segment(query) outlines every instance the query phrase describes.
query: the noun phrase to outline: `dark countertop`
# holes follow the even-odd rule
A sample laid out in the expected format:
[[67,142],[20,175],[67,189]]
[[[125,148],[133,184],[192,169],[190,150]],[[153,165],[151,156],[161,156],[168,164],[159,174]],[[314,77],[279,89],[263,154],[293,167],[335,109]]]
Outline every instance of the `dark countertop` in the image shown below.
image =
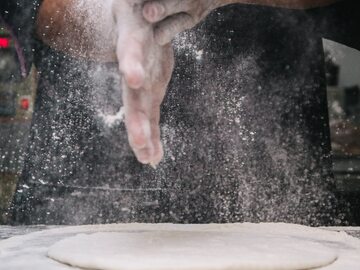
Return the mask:
[[[0,226],[0,240],[6,239],[17,235],[22,235],[38,231],[57,228],[65,227],[67,226],[48,226],[40,225],[38,226]],[[356,237],[360,239],[360,227],[322,227],[322,229],[324,229],[334,231],[343,231],[347,233],[352,236]]]

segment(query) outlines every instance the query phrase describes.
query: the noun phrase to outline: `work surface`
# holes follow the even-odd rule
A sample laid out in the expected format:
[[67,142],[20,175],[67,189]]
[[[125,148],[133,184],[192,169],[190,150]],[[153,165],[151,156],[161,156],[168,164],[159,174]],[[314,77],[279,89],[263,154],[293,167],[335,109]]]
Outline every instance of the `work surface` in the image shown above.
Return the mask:
[[[40,225],[38,226],[0,226],[0,240],[9,238],[13,236],[27,234],[33,232],[49,229],[67,227],[65,226],[46,226]],[[352,236],[356,237],[360,239],[360,227],[322,227],[325,229],[335,231],[343,231],[347,233]]]
[[[329,227],[322,230],[292,224],[276,223],[260,223],[184,225],[166,224],[120,224],[81,226],[72,227],[66,226],[44,226],[14,227],[6,226],[0,227],[0,269],[13,270],[29,268],[33,269],[60,270],[69,269],[69,264],[79,268],[92,269],[96,265],[101,265],[96,269],[118,269],[151,270],[168,269],[169,265],[177,265],[177,269],[194,269],[194,265],[201,265],[200,269],[210,269],[217,270],[225,268],[230,265],[236,265],[237,269],[308,269],[319,268],[333,270],[360,269],[360,241],[355,238],[360,238],[360,228],[350,227]],[[188,259],[183,260],[184,253]]]

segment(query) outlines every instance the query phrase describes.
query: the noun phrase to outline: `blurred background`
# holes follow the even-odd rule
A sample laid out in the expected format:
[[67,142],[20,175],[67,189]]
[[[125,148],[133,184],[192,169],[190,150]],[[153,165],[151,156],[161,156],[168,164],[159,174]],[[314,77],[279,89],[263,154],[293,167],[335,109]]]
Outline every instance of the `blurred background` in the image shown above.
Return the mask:
[[15,45],[8,32],[0,24],[0,224],[4,224],[7,220],[5,213],[16,187],[17,179],[22,169],[24,154],[26,148],[36,89],[36,74],[34,69],[25,80],[21,77],[19,63],[17,56]]
[[[336,180],[337,192],[348,200],[353,212],[356,216],[356,222],[360,225],[360,52],[330,41],[324,40],[328,89],[328,99],[332,144],[334,159],[333,168]],[[8,218],[5,211],[9,205],[14,192],[19,174],[21,173],[25,151],[27,146],[29,129],[33,110],[34,99],[36,94],[36,73],[34,69],[26,79],[21,78],[15,46],[8,33],[0,26],[0,224],[5,224]]]
[[328,88],[328,101],[333,157],[333,166],[338,192],[346,198],[349,202],[356,219],[356,223],[360,225],[360,52],[351,48],[345,46],[328,40],[324,40],[324,44],[326,59],[327,80]]

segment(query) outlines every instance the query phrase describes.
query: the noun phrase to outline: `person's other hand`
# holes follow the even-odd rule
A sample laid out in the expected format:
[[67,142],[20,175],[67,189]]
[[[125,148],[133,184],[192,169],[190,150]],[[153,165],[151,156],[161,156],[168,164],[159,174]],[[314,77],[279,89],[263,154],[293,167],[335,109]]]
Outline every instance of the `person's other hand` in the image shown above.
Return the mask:
[[139,161],[144,164],[150,164],[155,167],[161,160],[163,156],[163,151],[160,136],[159,119],[160,121],[160,106],[164,97],[169,80],[170,80],[173,68],[173,52],[170,44],[162,46],[158,45],[154,40],[153,27],[147,22],[143,18],[141,13],[142,9],[142,0],[138,1],[134,0],[114,0],[113,5],[113,14],[116,22],[117,42],[117,47],[116,52],[119,64],[119,68],[123,78],[122,82],[123,100],[125,111],[125,123],[128,135],[129,143]]
[[150,23],[154,24],[154,33],[156,41],[161,45],[169,43],[175,36],[177,34],[185,30],[192,28],[208,15],[212,10],[218,7],[218,1],[214,0],[151,0],[144,3],[142,12],[145,19]]

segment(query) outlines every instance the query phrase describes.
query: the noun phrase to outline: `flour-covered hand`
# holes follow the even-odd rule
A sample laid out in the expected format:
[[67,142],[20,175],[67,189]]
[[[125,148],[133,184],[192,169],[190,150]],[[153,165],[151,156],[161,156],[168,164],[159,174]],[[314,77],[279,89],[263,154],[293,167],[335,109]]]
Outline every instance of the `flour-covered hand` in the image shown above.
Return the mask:
[[142,0],[114,0],[113,5],[113,13],[116,23],[117,40],[116,53],[122,78],[123,102],[125,110],[125,122],[128,135],[129,143],[139,161],[144,164],[149,164],[156,166],[161,160],[163,156],[163,151],[160,139],[160,130],[159,126],[160,114],[160,106],[164,97],[173,69],[173,52],[170,44],[161,46],[155,42],[152,25],[145,21],[142,16]]
[[156,41],[161,45],[168,43],[173,39],[175,35],[183,31],[191,28],[197,24],[209,14],[213,9],[218,8],[219,2],[215,0],[151,0],[145,2],[143,8],[143,17],[150,23],[155,24],[154,32]]

